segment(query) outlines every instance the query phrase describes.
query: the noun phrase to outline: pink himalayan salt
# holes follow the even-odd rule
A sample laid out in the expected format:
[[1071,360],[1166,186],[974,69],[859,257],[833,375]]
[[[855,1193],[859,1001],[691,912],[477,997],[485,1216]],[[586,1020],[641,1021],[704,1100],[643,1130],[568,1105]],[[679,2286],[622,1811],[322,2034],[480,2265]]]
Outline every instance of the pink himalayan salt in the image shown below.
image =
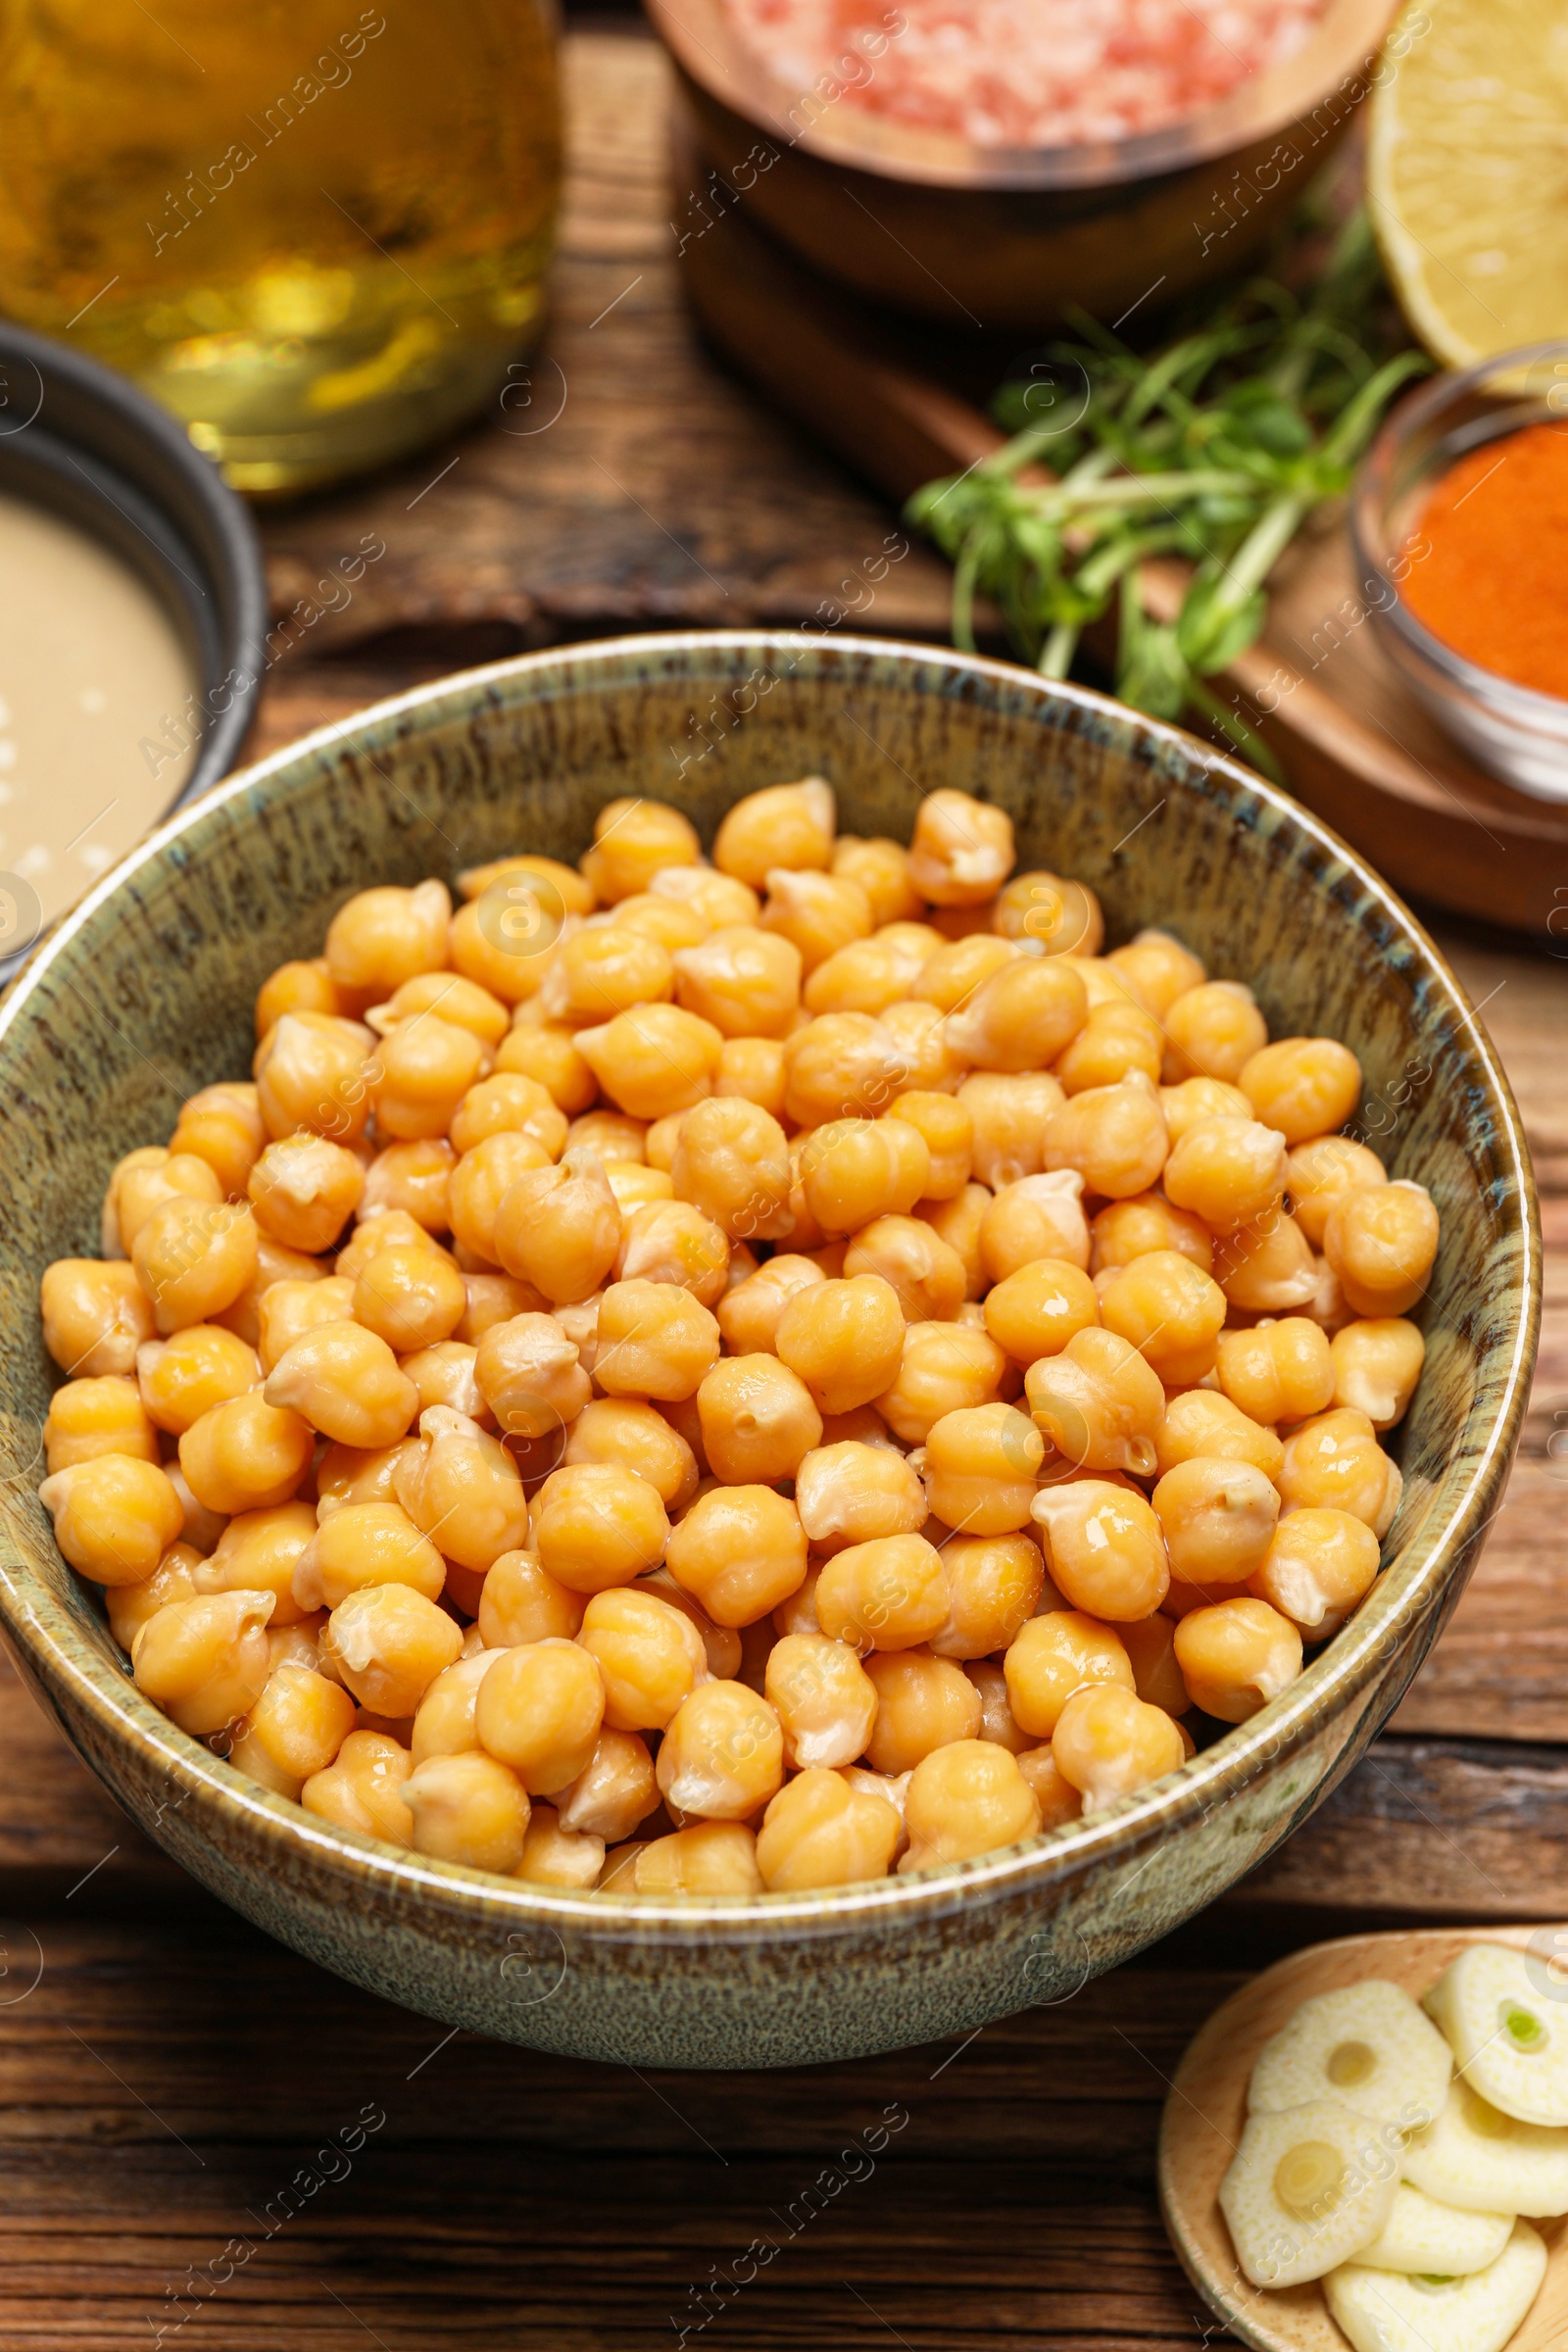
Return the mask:
[[1316,25],[1321,0],[724,0],[735,28],[784,85],[805,93],[825,77],[843,85],[839,104],[987,146],[1060,146],[1117,140],[1179,121],[1298,50]]

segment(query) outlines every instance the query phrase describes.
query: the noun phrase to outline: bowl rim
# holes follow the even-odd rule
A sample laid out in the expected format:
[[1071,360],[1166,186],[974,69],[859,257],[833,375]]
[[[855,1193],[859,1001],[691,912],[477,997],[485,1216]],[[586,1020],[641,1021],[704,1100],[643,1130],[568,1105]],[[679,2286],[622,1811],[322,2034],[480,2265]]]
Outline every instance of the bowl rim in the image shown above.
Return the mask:
[[710,98],[763,132],[823,162],[877,177],[952,189],[1017,191],[1112,187],[1179,172],[1239,151],[1309,119],[1339,91],[1352,112],[1378,79],[1376,62],[1399,0],[1325,0],[1317,24],[1299,51],[1275,66],[1247,77],[1224,97],[1157,128],[1123,139],[1049,147],[993,147],[858,112],[848,133],[834,122],[831,97],[804,130],[793,118],[815,94],[792,91],[737,34],[719,0],[644,0],[656,32],[687,77]]
[[1444,1523],[1396,1581],[1383,1575],[1352,1620],[1282,1694],[1159,1782],[1087,1818],[978,1858],[841,1889],[737,1897],[616,1898],[542,1887],[425,1858],[323,1822],[227,1766],[142,1698],[99,1633],[89,1632],[0,1530],[0,1620],[43,1690],[63,1690],[110,1744],[130,1747],[146,1776],[182,1788],[257,1844],[280,1841],[350,1875],[383,1907],[417,1891],[443,1910],[505,1926],[569,1932],[579,1942],[677,1947],[720,1938],[732,1946],[834,1936],[900,1921],[939,1921],[977,1902],[1036,1890],[1148,1854],[1152,1862],[1164,1837],[1245,1792],[1266,1766],[1310,1743],[1326,1697],[1348,1708],[1440,1604],[1455,1566],[1493,1518],[1526,1408],[1542,1300],[1541,1242],[1534,1181],[1519,1115],[1506,1077],[1462,987],[1423,926],[1376,872],[1321,819],[1229,755],[1088,688],[1043,678],[1012,663],[893,638],[803,639],[798,630],[706,630],[632,635],[527,654],[419,685],[318,729],[224,779],[201,801],[180,809],[100,881],[39,948],[0,1005],[0,1052],[50,973],[118,895],[173,849],[184,869],[196,860],[189,839],[270,791],[309,782],[328,757],[347,748],[377,768],[429,724],[471,724],[475,702],[499,711],[550,692],[590,691],[597,676],[612,691],[640,673],[745,682],[760,662],[829,676],[842,656],[947,675],[941,690],[1063,704],[1086,724],[1141,740],[1160,760],[1301,835],[1330,878],[1337,867],[1444,991],[1458,1032],[1468,1029],[1496,1122],[1494,1157],[1508,1179],[1501,1211],[1518,1238],[1519,1312],[1498,1408],[1480,1454]]

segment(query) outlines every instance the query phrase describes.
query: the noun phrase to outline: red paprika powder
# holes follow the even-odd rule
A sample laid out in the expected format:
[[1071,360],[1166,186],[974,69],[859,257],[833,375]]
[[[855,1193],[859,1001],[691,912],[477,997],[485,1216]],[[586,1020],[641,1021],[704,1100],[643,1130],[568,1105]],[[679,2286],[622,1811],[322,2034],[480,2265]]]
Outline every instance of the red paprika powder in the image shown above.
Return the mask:
[[1473,663],[1540,692],[1568,701],[1568,426],[1534,424],[1476,448],[1441,477],[1420,516],[1417,533],[1430,549],[1414,562],[1399,590],[1410,612],[1440,640]]

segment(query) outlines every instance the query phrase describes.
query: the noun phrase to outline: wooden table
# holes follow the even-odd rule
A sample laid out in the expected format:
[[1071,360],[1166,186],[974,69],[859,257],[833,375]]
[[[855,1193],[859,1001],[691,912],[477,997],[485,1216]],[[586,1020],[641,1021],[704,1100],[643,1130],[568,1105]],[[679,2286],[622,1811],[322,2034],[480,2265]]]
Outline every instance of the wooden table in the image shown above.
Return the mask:
[[[1389,1731],[1346,1786],[1278,1856],[1183,1935],[1061,2007],[1025,2012],[970,2040],[845,2067],[760,2077],[647,2076],[505,2049],[380,2004],[304,1964],[218,1907],[137,1835],[8,1677],[0,1684],[0,2352],[121,2352],[159,2341],[241,2352],[583,2352],[701,2341],[720,2347],[929,2347],[931,2352],[1171,2352],[1211,2340],[1163,2240],[1151,2188],[1157,2106],[1184,2040],[1250,1966],[1338,1929],[1416,1920],[1568,1919],[1568,1599],[1555,1573],[1568,1498],[1568,959],[1446,922],[1438,926],[1510,1069],[1535,1152],[1548,1241],[1548,1304],[1534,1408],[1504,1507],[1457,1618]],[[629,627],[804,618],[890,521],[878,505],[723,376],[696,347],[676,298],[662,179],[660,58],[630,30],[586,31],[570,42],[573,165],[548,366],[534,371],[542,417],[564,383],[564,410],[540,432],[515,434],[516,411],[374,485],[268,523],[275,597],[286,611],[329,558],[374,529],[388,548],[348,611],[302,631],[270,681],[260,749],[419,678],[523,646]],[[947,571],[916,549],[881,596],[870,625],[906,636],[944,634]],[[780,2249],[732,2304],[701,2303],[702,2284],[767,2234]],[[325,2143],[361,2119],[373,2127],[346,2176]],[[891,2136],[875,2162],[843,2152],[882,2117]],[[298,2180],[304,2208],[280,2225],[279,2191]]]

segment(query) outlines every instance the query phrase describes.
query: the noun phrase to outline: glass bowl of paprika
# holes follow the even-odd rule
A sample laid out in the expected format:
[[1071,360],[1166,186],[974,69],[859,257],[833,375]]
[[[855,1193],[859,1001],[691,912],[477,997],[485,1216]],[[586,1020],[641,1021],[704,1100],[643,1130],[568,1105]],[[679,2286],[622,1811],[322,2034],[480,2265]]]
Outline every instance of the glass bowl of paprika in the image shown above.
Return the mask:
[[1366,457],[1354,487],[1349,521],[1360,577],[1385,581],[1393,593],[1374,608],[1379,641],[1404,680],[1448,734],[1487,771],[1534,797],[1568,802],[1568,341],[1524,347],[1425,384],[1396,410]]

